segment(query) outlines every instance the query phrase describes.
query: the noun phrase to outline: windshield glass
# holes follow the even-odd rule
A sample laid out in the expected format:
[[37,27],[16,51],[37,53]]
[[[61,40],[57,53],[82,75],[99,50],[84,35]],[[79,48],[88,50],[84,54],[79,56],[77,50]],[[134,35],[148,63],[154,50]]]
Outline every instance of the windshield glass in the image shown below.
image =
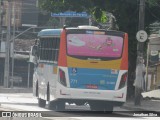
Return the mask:
[[123,42],[123,38],[118,36],[103,35],[89,34],[68,34],[67,37],[67,49],[68,55],[75,56],[80,56],[97,57],[107,57],[116,58],[121,57]]

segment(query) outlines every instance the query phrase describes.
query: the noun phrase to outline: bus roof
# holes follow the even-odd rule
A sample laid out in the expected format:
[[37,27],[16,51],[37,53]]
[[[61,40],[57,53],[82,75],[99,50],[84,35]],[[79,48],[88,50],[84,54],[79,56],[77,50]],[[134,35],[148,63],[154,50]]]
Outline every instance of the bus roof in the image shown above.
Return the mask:
[[95,30],[100,29],[98,27],[94,26],[84,25],[80,25],[82,26],[78,26],[77,28],[82,29],[91,29]]
[[49,37],[60,36],[62,29],[44,29],[42,30],[38,33],[38,37]]

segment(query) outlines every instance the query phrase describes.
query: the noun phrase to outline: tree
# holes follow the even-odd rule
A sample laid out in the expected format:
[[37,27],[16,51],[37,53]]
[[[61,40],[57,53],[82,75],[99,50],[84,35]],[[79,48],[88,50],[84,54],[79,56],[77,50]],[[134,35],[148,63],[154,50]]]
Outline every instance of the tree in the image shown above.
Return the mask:
[[[77,12],[81,11],[85,11],[94,16],[97,21],[102,21],[104,17],[104,11],[111,12],[116,18],[119,29],[121,31],[127,32],[129,35],[129,72],[128,74],[130,82],[128,82],[129,84],[129,89],[133,84],[133,82],[130,77],[131,73],[135,71],[137,51],[137,41],[135,37],[138,30],[139,1],[137,0],[40,0],[40,7],[51,12],[63,12],[68,10],[73,11],[77,11]],[[149,25],[155,21],[160,21],[160,11],[159,13],[160,7],[160,1],[158,0],[146,0],[146,4],[145,21],[145,28],[148,33],[149,31]]]

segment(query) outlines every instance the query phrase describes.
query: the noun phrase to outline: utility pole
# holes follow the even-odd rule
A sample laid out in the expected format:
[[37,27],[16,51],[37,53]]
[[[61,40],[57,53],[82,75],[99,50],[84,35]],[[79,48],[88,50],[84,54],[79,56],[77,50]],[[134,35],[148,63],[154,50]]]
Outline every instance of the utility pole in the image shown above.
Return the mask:
[[13,5],[13,23],[12,21],[13,25],[13,37],[12,46],[13,44],[12,50],[12,54],[11,52],[12,56],[11,54],[12,60],[12,65],[11,76],[12,76],[11,79],[12,77],[11,82],[11,88],[13,88],[14,72],[14,56],[16,55],[14,55],[15,41],[15,29],[16,25],[15,16],[15,0],[12,5]]
[[11,24],[11,2],[10,4],[11,0],[8,0],[8,7],[7,22],[7,37],[5,47],[5,61],[4,76],[4,87],[7,88],[9,87],[9,70],[10,72],[9,68],[10,66],[9,65],[10,61],[9,63],[10,55],[10,38]]
[[[138,42],[137,47],[137,59],[136,72],[135,87],[135,99],[134,104],[136,105],[140,105],[141,103],[141,95],[143,88],[144,77],[143,74],[143,57],[144,43],[142,42]],[[139,4],[139,24],[138,29],[140,30],[144,30],[144,26],[145,10],[145,0],[138,0],[140,1]]]
[[1,26],[2,28],[1,23],[1,19],[2,11],[1,7],[2,5],[2,1],[0,0],[0,35],[1,33]]
[[2,34],[2,0],[0,0],[0,34]]

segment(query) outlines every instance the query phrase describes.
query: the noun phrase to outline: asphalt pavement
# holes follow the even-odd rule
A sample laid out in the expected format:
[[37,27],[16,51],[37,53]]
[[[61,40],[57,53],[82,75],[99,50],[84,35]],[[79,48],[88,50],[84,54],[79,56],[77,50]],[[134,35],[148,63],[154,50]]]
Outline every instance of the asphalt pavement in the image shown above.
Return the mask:
[[[141,105],[137,106],[134,105],[134,99],[127,100],[127,101],[122,107],[122,108],[127,109],[133,111],[153,111],[158,113],[159,115],[160,113],[160,99],[151,98],[149,99],[144,99],[141,101]],[[11,93],[23,93],[21,94],[26,93],[32,93],[32,88],[4,88],[0,87],[0,94]]]

